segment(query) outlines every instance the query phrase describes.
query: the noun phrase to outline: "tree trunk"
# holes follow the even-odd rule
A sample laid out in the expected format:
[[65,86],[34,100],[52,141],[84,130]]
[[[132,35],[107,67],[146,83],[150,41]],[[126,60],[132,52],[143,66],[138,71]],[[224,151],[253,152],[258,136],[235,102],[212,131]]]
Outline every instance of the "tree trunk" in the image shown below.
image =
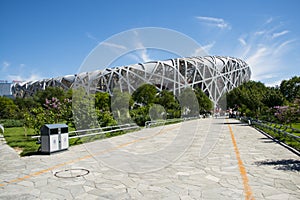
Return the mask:
[[27,131],[26,126],[23,126],[24,130],[24,134],[27,139]]

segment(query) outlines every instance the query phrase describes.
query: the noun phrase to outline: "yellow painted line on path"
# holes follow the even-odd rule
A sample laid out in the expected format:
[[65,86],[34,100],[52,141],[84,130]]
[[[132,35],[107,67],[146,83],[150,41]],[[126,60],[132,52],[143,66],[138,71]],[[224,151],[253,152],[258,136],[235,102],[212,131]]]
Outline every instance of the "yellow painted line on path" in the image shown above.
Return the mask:
[[[237,145],[232,128],[231,128],[230,124],[227,124],[231,135],[231,137],[235,152],[238,163],[239,169],[243,182],[244,189],[245,195],[245,199],[248,200],[254,200],[253,194],[251,188],[249,184],[249,181],[247,175],[246,169],[244,165],[240,156],[239,150],[237,146]],[[228,123],[228,120],[227,121]]]
[[[88,159],[93,157],[94,156],[90,154],[76,159],[61,163],[53,166],[46,169],[41,170],[24,176],[19,178],[14,179],[9,181],[5,181],[4,183],[0,183],[0,187],[2,187],[9,184],[20,182],[26,179],[27,179],[44,174],[60,167],[70,164],[78,162],[82,160]],[[100,155],[106,153],[119,149],[120,149],[129,145],[132,144],[154,137],[158,135],[166,133],[168,131],[175,129],[179,126],[179,124],[174,127],[159,131],[159,132],[153,135],[145,137],[141,137],[141,138],[130,141],[111,148],[106,149],[98,152],[96,155]]]

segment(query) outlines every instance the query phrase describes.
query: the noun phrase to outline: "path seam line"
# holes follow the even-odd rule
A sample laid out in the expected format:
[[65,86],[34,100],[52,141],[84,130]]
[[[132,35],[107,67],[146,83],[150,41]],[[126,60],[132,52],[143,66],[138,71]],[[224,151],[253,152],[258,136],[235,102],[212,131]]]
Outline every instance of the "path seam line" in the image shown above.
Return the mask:
[[245,195],[245,200],[254,200],[253,194],[251,188],[249,184],[249,181],[247,176],[247,172],[242,160],[240,156],[240,153],[235,139],[233,131],[229,123],[228,124],[228,120],[226,120],[230,133],[232,141],[232,143],[234,147],[236,158],[238,162],[239,169],[243,182],[244,189]]

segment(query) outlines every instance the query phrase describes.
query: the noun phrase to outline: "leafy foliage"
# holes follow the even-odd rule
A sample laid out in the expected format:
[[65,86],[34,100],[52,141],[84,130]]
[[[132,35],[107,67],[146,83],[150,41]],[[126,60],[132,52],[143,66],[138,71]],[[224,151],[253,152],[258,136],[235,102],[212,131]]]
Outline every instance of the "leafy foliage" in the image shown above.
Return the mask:
[[13,100],[7,97],[1,97],[0,95],[0,119],[8,119],[17,118],[19,110],[17,106],[15,104]]
[[111,98],[109,94],[107,93],[101,92],[99,92],[95,94],[95,107],[97,115],[97,121],[98,121],[100,126],[102,127],[116,125],[117,123],[112,114],[110,108],[111,110]]
[[300,98],[300,77],[294,76],[294,77],[288,80],[283,80],[280,85],[280,90],[283,95],[287,100],[291,102],[295,101],[295,99]]
[[198,100],[192,88],[188,87],[181,91],[181,92],[178,98],[181,106],[182,117],[192,117],[199,116],[199,105]]
[[200,113],[206,112],[212,109],[212,103],[210,100],[200,89],[195,91],[192,88],[188,87],[182,90],[179,96],[175,97],[171,91],[162,90],[158,92],[154,85],[144,84],[133,93],[130,105],[131,109],[130,114],[134,121],[139,125],[144,125],[146,121],[154,120],[159,119],[169,119],[182,117],[190,117],[199,116]]
[[272,107],[284,105],[286,100],[285,99],[283,95],[280,91],[279,88],[273,87],[269,87],[271,88],[266,88],[265,98],[264,96],[263,101],[263,103],[268,107]]
[[204,92],[199,88],[195,89],[195,91],[196,97],[198,101],[199,109],[200,114],[204,114],[208,112],[213,109],[213,104],[212,102]]
[[0,125],[1,123],[5,128],[18,127],[22,127],[24,124],[23,120],[15,119],[1,119],[0,121]]
[[165,109],[166,113],[166,118],[170,119],[175,118],[179,118],[181,114],[179,101],[176,98],[171,91],[163,90],[158,93],[156,103],[160,105]]
[[[180,96],[174,96],[173,92],[164,90],[158,91],[155,86],[148,84],[144,84],[130,95],[128,92],[123,92],[114,89],[112,98],[108,93],[99,92],[95,94],[89,94],[82,88],[66,91],[60,88],[54,88],[48,87],[46,90],[37,92],[33,97],[10,99],[6,97],[0,97],[0,121],[5,127],[20,126],[24,125],[24,127],[16,128],[18,134],[22,133],[22,137],[14,135],[13,131],[9,132],[10,137],[17,137],[8,139],[12,146],[20,146],[29,149],[28,151],[35,151],[37,147],[34,141],[29,138],[29,136],[40,133],[40,127],[47,123],[67,123],[73,129],[75,126],[77,130],[98,127],[102,127],[135,122],[140,126],[144,126],[145,122],[151,120],[155,120],[197,116],[203,114],[212,110],[213,104],[207,96],[200,88],[195,89],[189,88],[182,90]],[[251,117],[257,117],[290,125],[299,124],[300,118],[300,97],[299,93],[300,77],[293,77],[292,79],[282,81],[280,87],[267,87],[260,82],[250,81],[234,89],[227,94],[227,105],[231,108],[235,108],[244,115]],[[121,134],[121,132],[107,135],[110,136]],[[77,140],[73,143],[82,143],[82,140]],[[26,149],[24,154],[28,153]]]
[[72,90],[70,90],[66,92],[61,88],[59,87],[48,87],[44,90],[41,90],[36,93],[35,94],[33,97],[34,101],[38,103],[40,104],[38,105],[42,105],[45,103],[46,99],[52,99],[53,97],[57,98],[60,102],[64,101],[64,99],[71,99],[72,95]]
[[289,124],[295,123],[300,121],[300,77],[294,77],[289,80],[283,80],[280,85],[280,87],[267,87],[263,84],[259,82],[251,81],[245,83],[229,92],[227,96],[228,107],[233,108],[237,108],[240,113],[249,117],[256,117],[264,120],[271,121],[276,121],[280,123]]
[[143,126],[144,126],[146,121],[150,121],[151,119],[149,113],[150,108],[156,101],[157,103],[157,94],[158,92],[154,85],[148,84],[144,84],[134,91],[132,95],[132,100],[134,103],[130,112],[130,114],[132,118],[138,125]]
[[278,89],[266,87],[262,82],[249,81],[234,89],[227,95],[227,99],[228,107],[232,108],[237,107],[242,114],[251,117],[257,117],[264,113],[269,107],[278,106],[283,105],[284,101],[284,98]]
[[291,103],[287,106],[280,106],[274,107],[275,111],[275,113],[274,114],[280,123],[285,123],[290,125],[291,127],[292,125],[292,124],[300,121],[300,99],[296,99],[293,103]]
[[97,113],[95,109],[95,99],[93,95],[86,92],[84,88],[78,88],[75,90],[74,88],[73,92],[72,107],[74,124],[77,130],[95,128],[99,127],[99,125],[97,121]]
[[131,95],[127,92],[122,92],[119,90],[115,89],[113,92],[113,96],[111,98],[111,110],[114,117],[116,121],[120,124],[132,123],[133,121],[130,116],[129,109],[133,104],[133,100],[131,99]]
[[146,106],[141,106],[135,107],[135,108],[131,110],[130,114],[132,118],[136,123],[137,124],[140,126],[144,126],[146,121],[150,121],[151,119],[149,113],[150,106],[148,105]]
[[95,105],[96,109],[97,109],[102,112],[106,111],[110,111],[111,103],[111,99],[109,94],[107,93],[101,92],[97,92],[95,95]]
[[134,101],[138,104],[145,105],[149,105],[155,103],[156,99],[156,95],[158,91],[157,90],[154,85],[149,84],[145,84],[141,86],[138,89],[133,92],[132,97]]

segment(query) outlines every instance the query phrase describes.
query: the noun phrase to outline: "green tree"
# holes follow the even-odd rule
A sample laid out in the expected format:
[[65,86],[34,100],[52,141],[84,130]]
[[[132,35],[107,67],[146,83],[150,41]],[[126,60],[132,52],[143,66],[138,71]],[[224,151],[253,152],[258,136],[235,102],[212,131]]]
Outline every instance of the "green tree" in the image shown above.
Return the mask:
[[180,116],[180,105],[178,101],[175,97],[171,91],[163,90],[158,93],[156,103],[161,105],[166,110],[167,114],[167,118],[171,119],[172,118],[179,118]]
[[288,103],[290,104],[287,106],[277,106],[276,108],[275,115],[280,122],[285,124],[289,124],[291,128],[293,123],[299,123],[300,121],[300,99],[294,99],[296,100],[292,103]]
[[162,105],[157,104],[153,104],[150,108],[149,110],[149,114],[151,121],[164,120],[166,119],[166,115],[167,115],[166,111]]
[[183,89],[180,94],[178,98],[181,108],[181,113],[183,117],[192,117],[199,116],[199,105],[198,100],[192,88],[190,87],[186,87],[188,88]]
[[25,134],[25,136],[27,132],[27,128],[32,128],[35,130],[36,134],[39,134],[40,129],[44,124],[63,123],[67,122],[69,125],[71,122],[71,117],[72,113],[71,108],[72,108],[70,99],[65,99],[64,102],[60,102],[58,98],[53,97],[50,99],[45,99],[45,103],[41,106],[33,107],[24,112],[23,116],[24,120],[24,124]]
[[117,125],[117,121],[114,118],[111,112],[107,111],[104,111],[96,110],[97,115],[97,119],[99,123],[99,124],[101,127],[112,126]]
[[112,126],[117,124],[117,123],[112,114],[110,110],[111,110],[111,98],[109,94],[110,93],[102,92],[97,92],[95,95],[95,106],[97,117],[98,122],[101,127]]
[[136,107],[130,111],[131,118],[140,126],[144,126],[146,121],[150,121],[151,119],[149,113],[150,106],[148,105],[144,106],[140,106]]
[[129,110],[132,105],[133,105],[133,101],[130,94],[127,92],[122,92],[119,90],[114,88],[113,95],[111,98],[111,110],[116,121],[120,124],[132,123],[133,121],[130,116],[130,112]]
[[18,107],[15,104],[13,100],[7,97],[1,97],[0,95],[0,119],[13,119],[17,118],[19,111]]
[[59,87],[48,87],[44,90],[41,90],[35,93],[35,94],[33,97],[35,102],[36,102],[43,106],[43,103],[44,105],[46,99],[52,99],[52,97],[58,98],[60,102],[63,102],[65,98],[66,99],[71,99],[72,97],[72,90],[66,91]]
[[40,106],[41,105],[32,98],[33,97],[29,97],[23,98],[18,97],[14,99],[15,104],[17,105],[20,111],[21,118],[22,116],[23,118],[23,114],[26,112],[27,112],[33,108]]
[[134,101],[135,102],[139,104],[145,105],[149,105],[155,103],[156,101],[156,96],[158,91],[157,90],[155,86],[150,84],[144,84],[138,88],[133,92],[132,97]]
[[281,106],[285,103],[285,99],[281,92],[280,92],[279,88],[271,87],[267,87],[266,90],[263,100],[262,100],[265,105],[270,108],[274,107],[275,106]]
[[84,88],[80,87],[81,88],[74,89],[73,92],[72,104],[73,116],[74,124],[77,130],[87,129],[94,128],[99,128],[97,112],[95,108],[95,95],[91,94],[87,94]]
[[295,99],[300,98],[300,76],[294,76],[294,77],[288,80],[283,80],[280,85],[280,90],[284,97],[290,102],[294,102]]
[[27,134],[27,128],[33,128],[35,133],[38,134],[40,134],[40,128],[45,124],[50,124],[55,123],[55,121],[54,116],[52,112],[45,112],[45,110],[43,107],[39,106],[40,107],[33,108],[28,112],[24,113],[24,117],[25,121],[24,123],[25,135]]
[[228,107],[233,108],[238,107],[241,113],[251,117],[258,117],[265,108],[266,106],[263,102],[264,99],[266,99],[266,94],[267,90],[266,86],[262,83],[260,82],[250,81],[245,83],[234,89],[228,93],[227,98]]
[[110,93],[104,92],[97,92],[95,95],[95,107],[99,110],[104,112],[105,111],[110,111],[111,103],[111,98],[109,94]]
[[157,101],[157,96],[158,92],[155,86],[150,84],[144,84],[138,88],[133,92],[131,100],[129,100],[130,104],[130,109],[131,107],[130,114],[131,118],[140,126],[144,126],[146,121],[150,121],[149,111],[152,105],[156,103]]
[[196,88],[195,91],[196,96],[198,101],[199,106],[199,110],[200,114],[203,114],[213,109],[213,104],[211,100],[209,98],[200,88]]

